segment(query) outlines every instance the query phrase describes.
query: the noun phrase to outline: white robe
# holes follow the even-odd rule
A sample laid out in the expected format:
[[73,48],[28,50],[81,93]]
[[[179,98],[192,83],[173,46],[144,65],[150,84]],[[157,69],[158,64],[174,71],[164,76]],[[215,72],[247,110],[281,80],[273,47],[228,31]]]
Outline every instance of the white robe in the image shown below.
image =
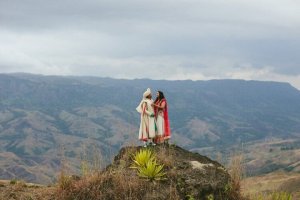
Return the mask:
[[141,115],[141,119],[139,133],[139,140],[143,140],[146,141],[146,140],[154,138],[156,136],[155,131],[155,118],[149,116],[152,115],[154,116],[154,110],[152,105],[154,100],[146,99],[147,98],[143,99],[139,105],[136,109]]

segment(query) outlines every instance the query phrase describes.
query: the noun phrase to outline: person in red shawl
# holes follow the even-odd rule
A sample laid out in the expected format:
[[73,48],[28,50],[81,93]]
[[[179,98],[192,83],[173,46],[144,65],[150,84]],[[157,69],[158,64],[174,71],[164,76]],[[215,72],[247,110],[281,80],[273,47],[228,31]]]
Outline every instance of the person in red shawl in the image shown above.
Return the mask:
[[168,142],[168,141],[171,137],[171,133],[168,115],[168,108],[166,99],[164,96],[163,92],[159,91],[156,93],[157,97],[153,104],[155,113],[157,128],[157,134],[156,143]]

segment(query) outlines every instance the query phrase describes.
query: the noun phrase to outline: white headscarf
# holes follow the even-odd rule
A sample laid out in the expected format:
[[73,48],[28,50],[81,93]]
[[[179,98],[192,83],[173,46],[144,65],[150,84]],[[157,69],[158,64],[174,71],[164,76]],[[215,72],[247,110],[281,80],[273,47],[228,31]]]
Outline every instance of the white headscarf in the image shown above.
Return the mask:
[[151,94],[151,89],[149,87],[143,94],[143,98],[145,98]]
[[143,102],[145,102],[147,95],[148,97],[151,93],[151,89],[150,88],[146,88],[148,89],[143,93],[143,98],[140,103],[136,108],[137,112],[142,113],[142,107],[141,106]]

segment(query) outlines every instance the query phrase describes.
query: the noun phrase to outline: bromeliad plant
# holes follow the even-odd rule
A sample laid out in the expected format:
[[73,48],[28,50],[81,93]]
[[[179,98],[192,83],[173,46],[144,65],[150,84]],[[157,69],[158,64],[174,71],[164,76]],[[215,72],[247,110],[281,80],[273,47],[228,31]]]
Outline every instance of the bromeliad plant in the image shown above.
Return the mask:
[[165,175],[165,174],[163,171],[164,165],[159,164],[157,163],[155,154],[149,149],[142,149],[134,155],[132,161],[133,159],[133,165],[130,167],[137,169],[138,173],[138,176],[145,178],[152,181],[155,180],[163,180]]
[[150,149],[139,149],[141,150],[134,155],[133,156],[132,161],[133,159],[133,165],[130,167],[133,168],[139,169],[138,168],[146,166],[147,162],[152,161],[153,161],[155,157],[153,153]]
[[149,160],[144,167],[142,167],[138,168],[138,174],[140,177],[148,179],[152,181],[155,180],[163,180],[166,173],[163,172],[163,169],[164,165],[157,164],[156,161],[157,160]]

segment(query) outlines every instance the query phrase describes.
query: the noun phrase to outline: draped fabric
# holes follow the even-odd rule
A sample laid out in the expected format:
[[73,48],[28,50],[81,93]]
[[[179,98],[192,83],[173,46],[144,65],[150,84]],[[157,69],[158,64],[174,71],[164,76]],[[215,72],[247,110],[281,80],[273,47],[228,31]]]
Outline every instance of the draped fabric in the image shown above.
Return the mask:
[[169,120],[168,113],[168,107],[166,99],[163,99],[157,103],[160,107],[164,102],[165,106],[163,109],[156,108],[155,111],[155,115],[157,119],[158,126],[160,127],[160,119],[159,121],[160,116],[159,113],[162,112],[163,112],[163,126],[164,126],[162,130],[163,130],[163,136],[162,134],[163,139],[167,139],[171,138],[171,132]]
[[154,138],[155,136],[155,121],[154,117],[150,117],[151,114],[154,114],[154,111],[152,105],[153,101],[149,99],[143,99],[136,109],[141,115],[141,119],[139,133],[139,140],[146,141],[151,138]]
[[161,105],[164,101],[165,103],[165,107],[163,111],[164,115],[163,114],[164,118],[164,126],[165,124],[164,130],[165,132],[164,137],[165,139],[169,139],[171,136],[171,132],[169,120],[168,113],[168,107],[166,99],[164,99],[161,101]]

